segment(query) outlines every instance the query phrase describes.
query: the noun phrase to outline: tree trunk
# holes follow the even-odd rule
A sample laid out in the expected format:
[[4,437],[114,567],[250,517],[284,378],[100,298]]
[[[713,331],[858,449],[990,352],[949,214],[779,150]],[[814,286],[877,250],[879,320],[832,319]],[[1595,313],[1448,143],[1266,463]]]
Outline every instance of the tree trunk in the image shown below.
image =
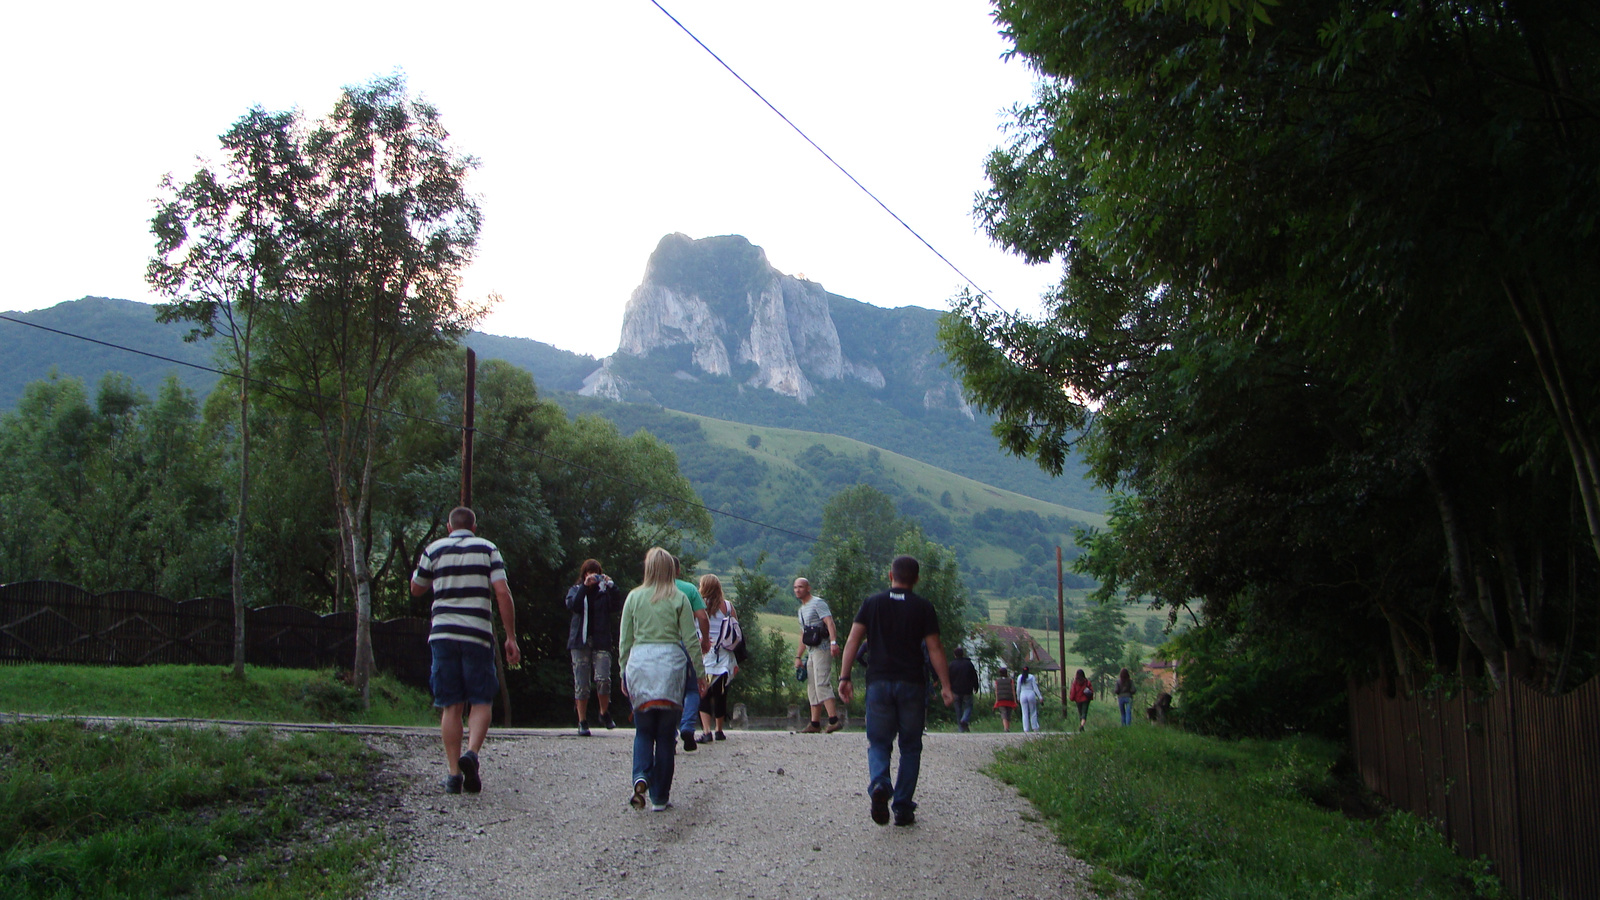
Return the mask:
[[1482,580],[1471,564],[1468,539],[1451,495],[1443,484],[1436,463],[1426,459],[1422,465],[1438,507],[1447,548],[1454,605],[1463,631],[1480,652],[1493,683],[1498,687],[1504,683],[1505,648],[1491,619],[1484,615],[1484,606],[1488,598],[1481,595]]
[[1536,287],[1524,294],[1509,278],[1502,278],[1502,286],[1532,352],[1538,373],[1549,397],[1573,466],[1593,550],[1600,560],[1600,454],[1596,453],[1595,444],[1586,427],[1582,413],[1574,399],[1563,352],[1546,303]]
[[[244,598],[243,575],[246,535],[249,485],[250,443],[249,408],[248,399],[250,371],[248,348],[241,365],[242,377],[240,384],[240,465],[236,525],[232,557],[231,587],[234,610],[233,677],[242,680],[245,676],[246,641],[245,626],[246,611]],[[250,342],[247,329],[246,348]]]

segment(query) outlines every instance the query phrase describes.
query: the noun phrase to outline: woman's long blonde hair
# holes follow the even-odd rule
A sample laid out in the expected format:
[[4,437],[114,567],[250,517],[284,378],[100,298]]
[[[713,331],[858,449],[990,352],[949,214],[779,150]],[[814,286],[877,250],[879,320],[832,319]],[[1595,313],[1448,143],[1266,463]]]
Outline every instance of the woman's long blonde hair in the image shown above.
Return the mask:
[[650,602],[655,602],[669,597],[679,591],[675,582],[677,568],[674,557],[661,547],[653,547],[647,553],[644,563],[644,578],[642,587],[651,589]]
[[719,605],[726,603],[720,579],[715,574],[707,574],[700,577],[698,588],[706,607],[707,613],[714,612]]

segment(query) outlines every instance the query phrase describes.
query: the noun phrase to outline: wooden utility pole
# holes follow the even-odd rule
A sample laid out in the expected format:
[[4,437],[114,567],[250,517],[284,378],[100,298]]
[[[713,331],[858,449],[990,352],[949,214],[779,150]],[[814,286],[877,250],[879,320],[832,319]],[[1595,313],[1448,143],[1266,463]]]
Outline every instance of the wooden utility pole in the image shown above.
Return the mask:
[[[460,506],[471,508],[473,496],[473,446],[475,434],[475,399],[476,353],[469,346],[466,351],[465,389],[463,401],[462,467],[460,489]],[[501,642],[495,641],[494,648],[502,709],[501,726],[509,726],[511,722],[511,704],[506,677],[506,663]]]
[[1068,692],[1067,677],[1065,673],[1064,610],[1064,585],[1062,552],[1061,547],[1056,545],[1056,554],[1058,585],[1058,653],[1059,676],[1061,688],[1061,701],[1064,716],[1068,707]]
[[463,405],[462,466],[460,490],[460,506],[471,508],[472,503],[473,455],[475,408],[475,391],[476,357],[474,349],[466,348],[466,384]]

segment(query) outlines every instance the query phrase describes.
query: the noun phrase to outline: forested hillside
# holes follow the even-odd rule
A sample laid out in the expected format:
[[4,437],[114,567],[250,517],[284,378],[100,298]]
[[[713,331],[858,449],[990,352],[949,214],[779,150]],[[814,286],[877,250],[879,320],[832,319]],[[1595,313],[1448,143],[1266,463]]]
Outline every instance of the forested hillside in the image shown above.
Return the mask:
[[[1055,595],[1055,546],[1062,545],[1069,560],[1078,554],[1072,539],[1073,528],[1104,525],[1103,515],[1053,504],[991,486],[849,438],[693,416],[643,404],[623,403],[557,394],[554,399],[575,414],[594,414],[614,422],[625,435],[643,429],[672,446],[682,471],[709,507],[813,537],[820,533],[824,502],[838,492],[857,484],[871,485],[891,498],[898,513],[919,526],[928,538],[956,550],[966,584],[973,590],[997,598]],[[712,519],[717,542],[705,552],[711,568],[727,572],[739,558],[751,563],[764,551],[768,556],[768,572],[791,579],[811,562],[812,542],[804,537],[719,514]],[[1068,587],[1084,587],[1091,582],[1068,573]]]

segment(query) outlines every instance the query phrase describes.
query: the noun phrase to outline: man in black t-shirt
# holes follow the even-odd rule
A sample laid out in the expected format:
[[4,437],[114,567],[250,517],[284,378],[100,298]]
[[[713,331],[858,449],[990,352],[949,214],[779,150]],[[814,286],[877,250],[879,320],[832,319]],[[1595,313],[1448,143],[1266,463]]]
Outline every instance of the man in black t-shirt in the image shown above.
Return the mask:
[[[939,638],[939,621],[931,602],[912,592],[920,577],[920,564],[912,556],[896,557],[890,571],[891,589],[866,599],[852,625],[841,663],[838,694],[847,704],[852,697],[851,669],[864,640],[872,648],[867,666],[866,729],[868,738],[869,790],[872,820],[881,825],[889,823],[891,800],[896,826],[914,824],[914,795],[919,775],[927,696],[923,649],[940,683],[942,700],[947,707],[953,703],[947,660]],[[897,737],[901,756],[897,777],[891,782],[889,772],[893,745]]]

